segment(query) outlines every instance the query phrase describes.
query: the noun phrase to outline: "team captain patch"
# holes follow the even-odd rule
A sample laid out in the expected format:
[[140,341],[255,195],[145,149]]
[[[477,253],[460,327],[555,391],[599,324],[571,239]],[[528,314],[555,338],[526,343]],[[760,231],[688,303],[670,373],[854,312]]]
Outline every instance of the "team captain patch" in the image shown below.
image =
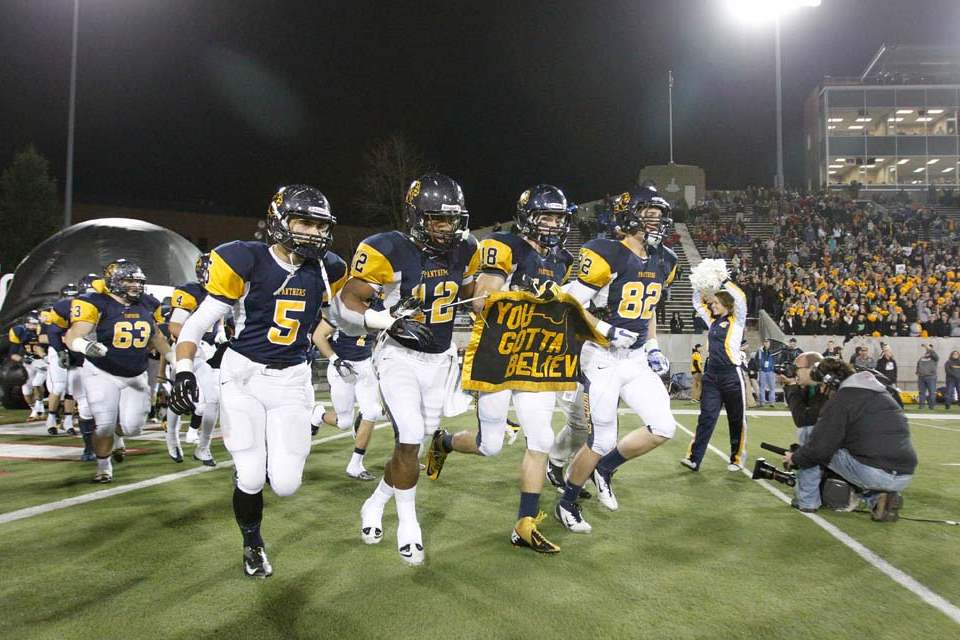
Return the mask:
[[464,356],[462,387],[465,391],[493,392],[508,389],[524,391],[561,391],[574,389],[578,380],[580,351],[584,341],[589,340],[605,345],[607,341],[593,330],[576,300],[563,293],[553,300],[545,301],[528,292],[494,292],[487,299],[480,319],[475,323],[471,339]]

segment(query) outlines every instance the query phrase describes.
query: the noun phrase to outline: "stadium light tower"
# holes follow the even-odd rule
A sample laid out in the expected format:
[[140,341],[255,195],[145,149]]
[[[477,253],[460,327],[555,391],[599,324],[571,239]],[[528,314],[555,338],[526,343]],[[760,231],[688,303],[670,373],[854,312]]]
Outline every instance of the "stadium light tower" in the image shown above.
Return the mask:
[[780,42],[780,29],[781,17],[791,9],[802,7],[816,7],[821,4],[821,0],[726,0],[729,10],[743,22],[755,24],[763,24],[773,21],[775,26],[775,47],[777,143],[777,172],[774,186],[782,191],[784,185],[783,158],[782,113],[781,51]]
[[69,101],[67,150],[64,203],[64,228],[70,227],[72,220],[73,178],[74,146],[75,113],[76,107],[76,85],[77,65],[79,0],[74,0],[73,14],[71,63]]

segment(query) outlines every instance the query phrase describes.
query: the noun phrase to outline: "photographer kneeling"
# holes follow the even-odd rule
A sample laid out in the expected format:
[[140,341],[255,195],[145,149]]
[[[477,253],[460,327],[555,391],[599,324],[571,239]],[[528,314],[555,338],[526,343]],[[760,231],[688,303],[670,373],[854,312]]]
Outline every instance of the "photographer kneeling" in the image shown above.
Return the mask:
[[879,521],[896,521],[903,500],[899,494],[910,482],[917,463],[916,454],[912,446],[906,416],[887,388],[869,371],[856,373],[851,365],[833,357],[807,363],[806,353],[797,358],[809,366],[797,370],[797,380],[800,384],[809,377],[810,384],[817,384],[820,392],[828,397],[813,428],[797,450],[785,454],[785,464],[796,469],[797,485],[795,506],[805,512],[817,511],[821,503],[819,487],[823,473],[821,467],[826,467],[864,491],[862,498],[871,509],[873,519]]

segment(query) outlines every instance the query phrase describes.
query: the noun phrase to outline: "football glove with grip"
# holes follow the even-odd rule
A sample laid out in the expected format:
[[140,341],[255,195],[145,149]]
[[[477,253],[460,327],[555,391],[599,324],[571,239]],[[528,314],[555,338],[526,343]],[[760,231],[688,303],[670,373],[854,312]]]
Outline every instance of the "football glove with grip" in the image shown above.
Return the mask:
[[196,377],[194,373],[190,371],[182,371],[177,373],[175,379],[169,403],[170,408],[178,415],[182,415],[188,413],[192,413],[196,408],[196,404],[199,400],[199,390]]
[[331,360],[331,363],[334,367],[339,375],[345,380],[349,382],[355,381],[357,376],[357,371],[352,362],[341,359],[339,356],[335,355]]
[[427,325],[413,320],[407,317],[399,317],[387,330],[387,334],[395,339],[400,340],[414,341],[420,345],[425,345],[430,343],[434,340],[434,335],[432,331]]

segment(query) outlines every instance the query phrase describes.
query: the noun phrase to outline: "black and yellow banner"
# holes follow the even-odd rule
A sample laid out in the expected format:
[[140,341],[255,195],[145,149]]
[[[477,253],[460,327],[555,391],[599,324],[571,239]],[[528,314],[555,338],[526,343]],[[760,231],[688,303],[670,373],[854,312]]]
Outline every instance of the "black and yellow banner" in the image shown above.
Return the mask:
[[580,353],[583,342],[589,340],[606,345],[606,339],[594,331],[576,300],[564,293],[546,302],[527,292],[494,292],[486,300],[481,318],[476,321],[471,339],[464,356],[462,386],[465,391],[493,392],[507,389],[525,391],[562,391],[574,389],[579,372]]

